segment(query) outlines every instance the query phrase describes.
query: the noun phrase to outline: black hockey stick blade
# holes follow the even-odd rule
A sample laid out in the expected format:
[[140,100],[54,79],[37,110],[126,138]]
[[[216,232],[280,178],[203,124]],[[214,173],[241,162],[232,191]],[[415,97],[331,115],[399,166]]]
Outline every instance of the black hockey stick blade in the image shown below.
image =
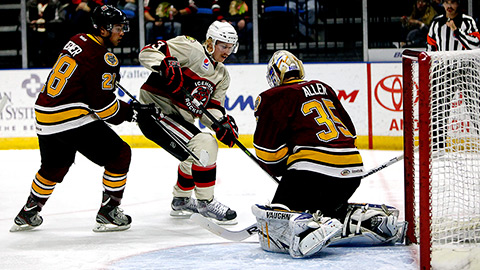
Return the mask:
[[229,230],[222,227],[200,214],[195,213],[189,218],[193,221],[198,225],[214,234],[231,241],[242,241],[257,233],[258,231],[257,223],[251,225],[241,230],[237,231]]

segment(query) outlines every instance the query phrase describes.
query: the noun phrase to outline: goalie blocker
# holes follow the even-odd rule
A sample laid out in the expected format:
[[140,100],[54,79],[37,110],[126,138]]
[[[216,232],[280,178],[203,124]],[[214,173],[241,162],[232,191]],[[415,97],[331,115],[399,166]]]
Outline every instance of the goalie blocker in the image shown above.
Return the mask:
[[285,205],[275,204],[265,206],[256,204],[252,206],[252,211],[256,218],[260,245],[264,250],[272,252],[288,253],[294,258],[300,258],[312,256],[328,246],[365,246],[392,245],[403,242],[405,233],[406,222],[398,222],[399,212],[396,208],[384,205],[366,204],[349,204],[347,215],[342,221],[322,216],[318,213],[313,214],[302,212],[291,211]]

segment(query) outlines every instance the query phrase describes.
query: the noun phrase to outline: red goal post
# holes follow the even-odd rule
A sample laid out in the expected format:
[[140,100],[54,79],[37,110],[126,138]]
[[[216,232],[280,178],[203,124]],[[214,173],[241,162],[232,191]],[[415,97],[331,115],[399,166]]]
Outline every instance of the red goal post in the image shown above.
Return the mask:
[[430,269],[441,264],[437,251],[441,251],[443,256],[445,250],[478,248],[480,241],[480,79],[480,50],[447,52],[421,52],[404,50],[402,60],[403,83],[404,151],[405,201],[405,220],[408,221],[407,243],[418,244],[420,269]]

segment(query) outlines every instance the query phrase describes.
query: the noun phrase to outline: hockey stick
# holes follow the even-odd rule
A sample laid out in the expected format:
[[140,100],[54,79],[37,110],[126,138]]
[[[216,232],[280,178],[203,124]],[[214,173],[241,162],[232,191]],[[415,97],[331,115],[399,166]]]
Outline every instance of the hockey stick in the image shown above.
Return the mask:
[[225,239],[232,241],[241,241],[248,238],[253,235],[257,233],[258,230],[257,223],[255,223],[241,230],[237,231],[229,230],[222,227],[205,217],[198,213],[194,213],[190,218],[190,219],[203,228]]
[[370,170],[362,176],[362,179],[371,175],[381,170],[392,165],[401,160],[403,160],[404,156],[404,154],[400,154],[402,155],[395,157],[384,163]]
[[0,112],[2,111],[8,101],[8,99],[5,95],[0,101]]
[[[403,160],[404,158],[404,154],[402,154],[398,156],[393,158],[386,162],[370,170],[362,176],[362,179],[371,175],[381,170],[394,164],[399,161]],[[414,153],[418,152],[419,151],[419,147],[415,147],[414,149]]]
[[[222,126],[219,122],[202,104],[196,99],[183,87],[181,88],[186,97],[190,99],[194,105],[200,109],[217,127],[221,127]],[[241,143],[238,139],[234,137],[235,144],[252,160],[266,173],[270,176],[273,181],[278,184],[280,181],[273,175],[272,175],[263,169],[260,165],[256,157]]]
[[[154,119],[155,123],[171,138],[184,150],[190,154],[193,158],[199,162],[204,166],[208,165],[200,159],[189,149],[188,148],[185,143],[178,138],[174,133],[167,128],[166,124],[153,115],[151,115],[152,119]],[[118,88],[128,95],[132,100],[138,103],[140,103],[133,95],[117,82],[116,84]],[[160,116],[163,118],[164,116],[162,112],[160,112]]]

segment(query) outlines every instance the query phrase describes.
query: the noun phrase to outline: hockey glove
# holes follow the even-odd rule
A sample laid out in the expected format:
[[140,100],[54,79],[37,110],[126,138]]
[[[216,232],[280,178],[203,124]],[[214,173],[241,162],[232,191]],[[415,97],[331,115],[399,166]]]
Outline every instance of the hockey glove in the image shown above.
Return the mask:
[[147,119],[151,117],[153,114],[157,119],[160,115],[159,109],[156,108],[154,103],[147,104],[143,104],[136,102],[132,102],[132,108],[134,111],[133,121],[138,122],[139,120],[142,121],[142,119]]
[[162,61],[158,69],[160,74],[166,81],[166,85],[169,90],[173,93],[175,93],[179,91],[183,85],[183,76],[181,68],[177,58],[173,57],[165,57]]
[[219,120],[220,125],[219,127],[213,123],[212,128],[215,130],[217,139],[223,143],[231,148],[235,145],[235,142],[238,137],[238,128],[232,116],[226,115]]

